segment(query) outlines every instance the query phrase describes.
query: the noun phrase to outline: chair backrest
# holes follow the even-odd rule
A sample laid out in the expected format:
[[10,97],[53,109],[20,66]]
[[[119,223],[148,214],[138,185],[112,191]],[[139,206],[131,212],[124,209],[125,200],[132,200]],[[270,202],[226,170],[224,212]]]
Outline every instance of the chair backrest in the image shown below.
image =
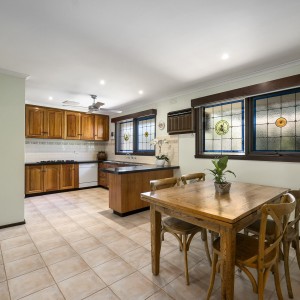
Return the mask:
[[[279,250],[279,245],[282,239],[284,233],[287,227],[289,217],[292,212],[296,206],[296,202],[295,197],[291,194],[287,193],[282,196],[280,203],[274,204],[266,204],[262,206],[261,211],[262,214],[261,219],[259,239],[259,245],[257,261],[258,265],[258,268],[263,268],[264,258],[271,252],[275,250],[278,256]],[[267,222],[268,217],[272,218],[275,224],[275,233],[274,240],[266,246],[265,240],[266,236],[266,232]]]
[[300,190],[292,190],[288,192],[293,195],[295,198],[296,202],[296,206],[295,211],[294,218],[288,225],[289,227],[293,227],[297,232],[299,232],[299,228],[300,212]]
[[189,174],[183,175],[181,176],[181,180],[185,186],[188,182],[190,183],[202,181],[205,181],[205,173],[192,173],[194,174]]
[[174,177],[170,177],[172,178],[167,178],[155,180],[151,180],[150,183],[151,191],[153,191],[168,188],[172,187],[176,185],[178,186],[179,185],[179,181],[178,178]]

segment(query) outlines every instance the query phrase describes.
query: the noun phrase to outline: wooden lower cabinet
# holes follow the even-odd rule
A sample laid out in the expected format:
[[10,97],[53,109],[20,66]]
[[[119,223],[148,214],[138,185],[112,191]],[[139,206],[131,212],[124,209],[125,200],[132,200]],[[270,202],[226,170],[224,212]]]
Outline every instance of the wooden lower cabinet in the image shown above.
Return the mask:
[[125,215],[130,212],[148,207],[150,204],[140,199],[140,194],[143,192],[150,191],[150,180],[160,179],[174,176],[173,175],[173,169],[168,169],[166,170],[162,170],[142,172],[119,174],[115,174],[109,173],[109,207],[116,213],[120,215]]
[[25,194],[42,193],[44,190],[44,168],[41,164],[36,166],[26,166],[25,169]]
[[78,188],[78,183],[79,179],[78,172],[78,164],[57,164],[53,165],[47,165],[25,166],[25,194],[27,195],[31,194],[49,192]]
[[61,167],[60,174],[60,189],[62,190],[69,189],[78,188],[78,164],[66,164],[59,166]]
[[60,165],[45,165],[44,168],[44,192],[47,192],[59,190],[60,186]]

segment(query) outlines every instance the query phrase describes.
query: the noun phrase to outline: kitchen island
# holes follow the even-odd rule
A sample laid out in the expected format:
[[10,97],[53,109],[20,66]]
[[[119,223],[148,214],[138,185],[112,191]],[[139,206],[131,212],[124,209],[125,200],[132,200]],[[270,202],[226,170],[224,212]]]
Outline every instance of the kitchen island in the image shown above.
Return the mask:
[[104,172],[108,173],[109,177],[109,206],[113,211],[116,214],[123,217],[133,213],[136,213],[145,210],[149,208],[149,203],[145,202],[140,199],[140,194],[143,192],[150,191],[150,180],[172,177],[174,169],[179,169],[179,166],[166,166],[164,167],[152,165],[135,165],[132,166],[103,169]]

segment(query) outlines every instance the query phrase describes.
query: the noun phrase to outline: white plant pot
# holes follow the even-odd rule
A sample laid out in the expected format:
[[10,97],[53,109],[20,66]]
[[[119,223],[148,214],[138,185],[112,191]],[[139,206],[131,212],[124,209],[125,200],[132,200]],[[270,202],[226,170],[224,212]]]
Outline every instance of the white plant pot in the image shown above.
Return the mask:
[[159,166],[164,166],[165,162],[165,160],[163,159],[156,159],[156,165]]

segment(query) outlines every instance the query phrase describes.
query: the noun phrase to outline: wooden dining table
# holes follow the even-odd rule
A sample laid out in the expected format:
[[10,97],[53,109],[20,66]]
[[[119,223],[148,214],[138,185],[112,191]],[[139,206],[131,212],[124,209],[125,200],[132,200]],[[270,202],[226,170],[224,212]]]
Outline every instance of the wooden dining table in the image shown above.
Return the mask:
[[229,193],[225,194],[216,194],[213,181],[205,181],[149,192],[141,193],[141,199],[150,203],[151,229],[152,274],[159,275],[161,240],[161,213],[165,214],[211,230],[220,234],[221,242],[221,257],[222,261],[221,274],[222,281],[221,286],[221,299],[229,300],[234,298],[235,252],[236,246],[236,234],[243,229],[255,221],[260,217],[260,208],[266,203],[272,203],[279,199],[281,195],[288,191],[288,188],[275,187],[256,184],[237,182],[233,182]]

